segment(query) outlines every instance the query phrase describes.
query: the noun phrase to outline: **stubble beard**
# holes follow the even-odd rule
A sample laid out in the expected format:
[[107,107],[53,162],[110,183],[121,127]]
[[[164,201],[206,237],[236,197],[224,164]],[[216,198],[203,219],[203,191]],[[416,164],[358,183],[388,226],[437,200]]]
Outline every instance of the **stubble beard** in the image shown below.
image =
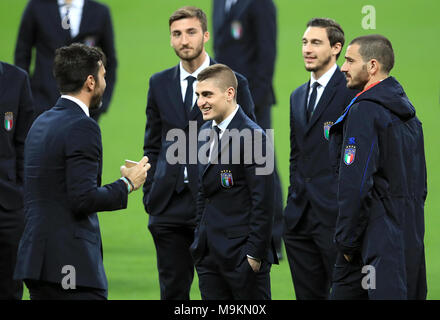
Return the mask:
[[330,54],[322,63],[314,67],[309,67],[305,66],[305,69],[310,72],[317,72],[327,67],[328,65],[331,61],[332,56]]

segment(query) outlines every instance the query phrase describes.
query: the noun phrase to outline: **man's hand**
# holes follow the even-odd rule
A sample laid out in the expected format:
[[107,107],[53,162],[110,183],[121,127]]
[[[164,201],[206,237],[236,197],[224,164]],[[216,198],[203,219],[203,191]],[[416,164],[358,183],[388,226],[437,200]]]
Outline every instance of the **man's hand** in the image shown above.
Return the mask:
[[144,156],[139,162],[138,164],[128,169],[125,165],[120,167],[121,176],[127,178],[133,183],[133,187],[134,187],[133,191],[138,189],[143,185],[145,181],[147,176],[147,172],[150,168],[151,166],[148,162],[148,157]]
[[259,271],[261,266],[261,261],[259,261],[255,259],[253,259],[249,257],[247,257],[248,262],[252,269],[255,273]]

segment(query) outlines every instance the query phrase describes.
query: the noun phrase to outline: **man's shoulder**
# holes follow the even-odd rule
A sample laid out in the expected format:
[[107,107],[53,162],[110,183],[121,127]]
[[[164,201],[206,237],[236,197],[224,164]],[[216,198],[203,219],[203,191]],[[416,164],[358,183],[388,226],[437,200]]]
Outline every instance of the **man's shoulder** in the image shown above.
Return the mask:
[[293,90],[291,94],[291,98],[292,98],[298,95],[298,94],[302,94],[302,93],[306,92],[306,89],[307,91],[309,81],[307,81],[307,82],[299,86],[295,89]]
[[83,110],[80,109],[76,110],[62,103],[58,102],[55,106],[47,111],[43,112],[35,121],[35,125],[42,125],[47,126],[52,123],[56,123],[56,127],[64,127],[63,132],[69,134],[73,130],[91,130],[95,132],[101,132],[98,123],[92,118],[86,115]]
[[150,77],[150,82],[153,83],[165,81],[169,81],[172,77],[176,75],[178,71],[178,65],[155,73]]
[[108,12],[110,11],[109,7],[105,4],[92,0],[86,0],[88,3],[89,9],[102,11],[103,12]]
[[19,67],[5,62],[0,61],[0,76],[5,75],[9,77],[25,79],[28,75],[26,71]]
[[371,120],[375,118],[379,118],[383,119],[384,115],[389,114],[389,111],[377,102],[370,100],[361,100],[356,102],[351,106],[348,114],[348,118],[352,120],[356,120],[362,122]]

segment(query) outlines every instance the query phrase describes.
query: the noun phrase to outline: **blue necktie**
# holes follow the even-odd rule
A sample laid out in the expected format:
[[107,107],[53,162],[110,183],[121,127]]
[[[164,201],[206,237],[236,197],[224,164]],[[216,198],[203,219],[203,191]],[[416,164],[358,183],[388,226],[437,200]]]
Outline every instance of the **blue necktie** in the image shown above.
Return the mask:
[[312,91],[307,108],[307,122],[309,122],[313,114],[314,108],[316,102],[317,92],[317,88],[321,85],[317,82],[315,82],[312,87]]
[[220,141],[220,137],[221,129],[216,125],[217,126],[213,126],[211,134],[216,140],[214,142],[210,157],[210,162],[212,163],[218,163],[220,162],[221,146]]
[[187,87],[185,95],[184,103],[185,109],[188,113],[190,112],[193,106],[193,84],[196,79],[196,78],[192,76],[189,76],[186,78],[187,82]]

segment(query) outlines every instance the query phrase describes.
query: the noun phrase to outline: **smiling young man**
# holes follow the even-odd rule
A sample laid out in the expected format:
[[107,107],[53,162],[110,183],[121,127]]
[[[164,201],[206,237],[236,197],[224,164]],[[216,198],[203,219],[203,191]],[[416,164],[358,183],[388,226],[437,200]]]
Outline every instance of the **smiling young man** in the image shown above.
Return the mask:
[[328,299],[331,282],[332,271],[336,257],[336,250],[333,243],[334,228],[338,211],[336,195],[336,184],[328,153],[328,130],[344,110],[354,95],[353,91],[346,88],[346,82],[336,63],[344,43],[344,33],[340,25],[333,20],[325,18],[314,18],[307,23],[307,28],[302,39],[302,52],[306,70],[311,72],[310,80],[295,90],[290,99],[291,150],[290,157],[290,182],[285,218],[284,240],[297,299]]
[[[147,117],[144,146],[144,153],[150,160],[152,166],[150,178],[144,186],[143,202],[149,217],[149,229],[155,242],[159,275],[161,299],[171,299],[188,300],[194,273],[194,264],[188,248],[194,239],[195,218],[195,205],[198,189],[197,164],[170,164],[166,158],[167,150],[173,144],[165,139],[167,132],[176,129],[182,129],[189,138],[189,121],[196,123],[198,129],[204,122],[201,111],[195,106],[196,98],[194,91],[198,74],[208,66],[215,63],[206,52],[204,46],[209,39],[206,15],[201,9],[194,7],[183,7],[174,12],[169,19],[169,25],[171,46],[181,61],[178,65],[155,74],[150,78],[147,101],[146,113]],[[237,74],[238,84],[238,100],[246,114],[254,119],[254,106],[247,81],[243,76]]]
[[[260,127],[246,115],[236,101],[237,83],[236,77],[230,68],[220,63],[204,69],[198,76],[196,91],[198,98],[197,104],[206,122],[200,130],[212,130],[208,163],[199,165],[199,177],[200,183],[197,204],[197,225],[194,242],[191,247],[191,252],[195,260],[201,294],[203,300],[234,299],[246,300],[253,299],[270,299],[270,269],[272,264],[278,262],[272,236],[273,214],[273,173],[258,175],[256,168],[263,166],[255,151],[249,158],[245,146],[258,144],[268,152],[273,152],[271,144]],[[251,141],[239,138],[239,148],[234,147],[234,138],[225,133],[235,129],[237,133],[247,130],[251,132]],[[199,145],[199,157],[201,148],[205,142],[201,141]],[[240,159],[238,163],[230,160],[233,158]]]
[[415,109],[397,80],[389,74],[394,65],[394,52],[390,41],[382,35],[366,35],[352,40],[346,51],[345,62],[341,69],[347,77],[347,87],[361,91],[330,130],[332,163],[338,173],[338,197],[339,213],[336,225],[335,240],[338,252],[331,295],[333,299],[425,299],[427,291],[424,246],[424,205],[427,194],[426,173],[422,124],[417,117]]

